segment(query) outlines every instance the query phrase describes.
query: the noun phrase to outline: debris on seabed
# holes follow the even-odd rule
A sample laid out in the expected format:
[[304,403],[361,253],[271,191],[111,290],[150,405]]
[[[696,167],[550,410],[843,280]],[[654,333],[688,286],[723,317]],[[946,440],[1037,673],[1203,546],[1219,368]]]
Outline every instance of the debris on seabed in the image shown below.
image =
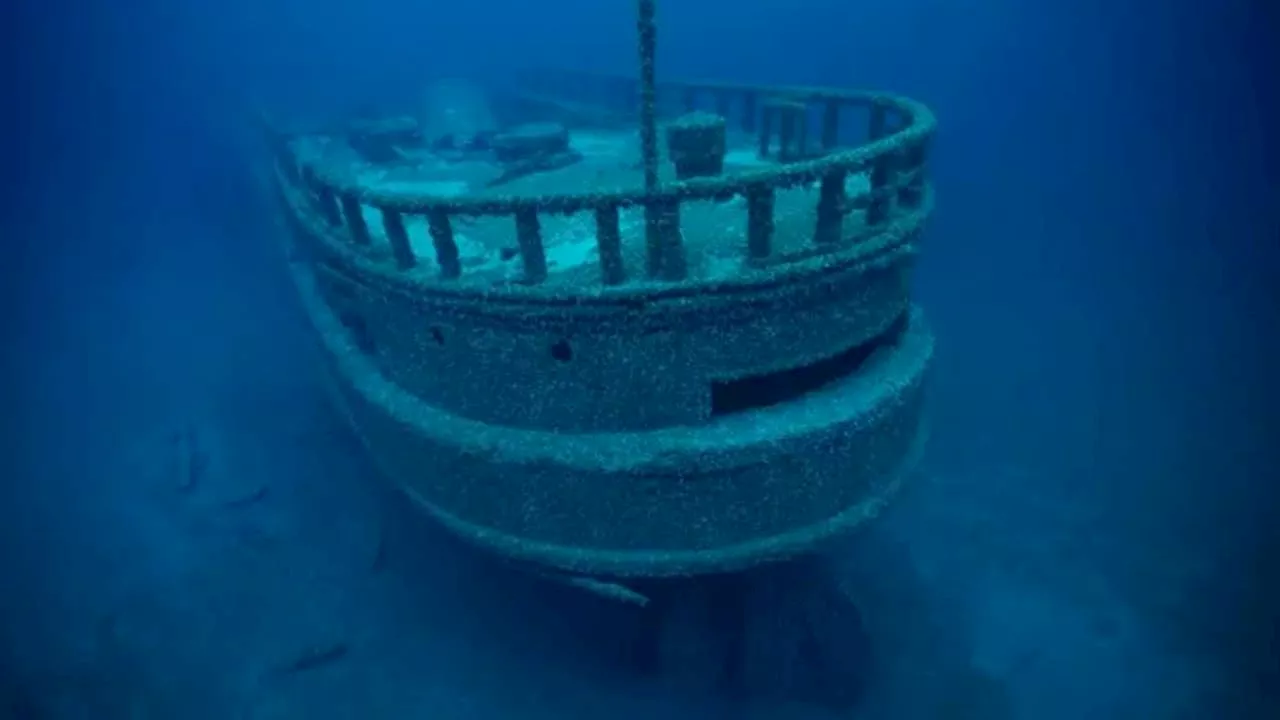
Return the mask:
[[346,659],[349,655],[350,647],[345,641],[336,641],[326,644],[315,644],[307,647],[290,660],[265,671],[257,677],[256,686],[241,700],[242,704],[237,716],[241,720],[248,720],[258,716],[258,709],[263,699],[263,693],[269,693],[276,683],[297,675],[332,666]]
[[313,645],[305,649],[289,662],[279,667],[275,674],[279,676],[292,675],[327,667],[347,658],[350,649],[347,643],[342,641],[337,641],[329,644],[319,645]]
[[173,441],[177,455],[177,488],[183,494],[190,494],[199,486],[204,477],[209,466],[209,455],[202,445],[195,423],[188,422],[185,427],[174,436]]
[[255,505],[267,497],[270,488],[265,484],[259,486],[251,492],[241,496],[230,499],[223,503],[223,507],[227,509],[240,509]]
[[564,575],[556,573],[537,573],[550,580],[566,584],[604,598],[645,607],[651,602],[649,597],[622,584],[573,575]]

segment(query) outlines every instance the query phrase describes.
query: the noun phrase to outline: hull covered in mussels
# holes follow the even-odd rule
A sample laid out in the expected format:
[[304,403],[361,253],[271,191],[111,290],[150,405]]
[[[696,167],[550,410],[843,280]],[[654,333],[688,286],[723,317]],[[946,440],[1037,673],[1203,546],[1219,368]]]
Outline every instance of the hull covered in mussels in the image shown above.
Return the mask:
[[[678,183],[664,196],[610,193],[438,201],[376,193],[288,155],[275,174],[290,241],[290,271],[333,377],[336,401],[385,475],[429,515],[466,540],[505,557],[560,572],[608,578],[652,578],[732,572],[807,553],[877,514],[913,466],[925,442],[925,391],[934,338],[922,314],[910,301],[910,274],[931,201],[922,178],[923,142],[932,132],[932,118],[918,115],[870,152],[831,150],[818,158],[746,174]],[[696,249],[697,236],[681,224],[679,204],[703,199],[715,204],[708,211],[743,215],[739,271],[673,279],[669,270],[640,278],[619,245],[619,210],[646,209],[646,240],[675,226],[676,240]],[[525,272],[519,278],[469,280],[449,218],[514,216],[512,250]],[[558,282],[554,242],[538,223],[541,214],[594,216],[600,283]],[[436,262],[415,259],[403,218],[423,213]],[[786,203],[809,203],[809,214],[789,227]],[[383,230],[370,232],[369,210],[383,214]],[[804,233],[804,247],[786,246],[788,234]],[[840,96],[818,93],[814,102],[841,102]]]

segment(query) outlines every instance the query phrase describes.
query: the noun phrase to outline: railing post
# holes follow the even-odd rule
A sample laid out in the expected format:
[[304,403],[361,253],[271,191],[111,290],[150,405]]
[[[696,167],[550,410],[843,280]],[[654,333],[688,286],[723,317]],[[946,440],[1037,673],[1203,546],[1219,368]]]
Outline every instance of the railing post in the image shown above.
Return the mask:
[[763,159],[768,157],[770,148],[772,141],[772,135],[774,115],[774,109],[771,104],[767,103],[763,105],[758,140],[758,156]]
[[[871,199],[866,212],[866,224],[873,227],[883,223],[888,217],[891,200],[886,191],[890,176],[891,156],[884,153],[872,162],[870,173],[870,187]],[[875,142],[887,136],[887,108],[881,102],[871,105],[868,132],[870,142]]]
[[748,258],[752,261],[764,261],[771,255],[774,225],[775,189],[766,183],[760,183],[749,186],[746,191],[748,211]]
[[446,279],[457,279],[461,273],[461,267],[458,247],[457,247],[449,214],[446,210],[439,208],[433,208],[427,212],[428,231],[442,276]]
[[785,162],[791,159],[791,146],[794,141],[794,137],[796,132],[794,114],[786,110],[783,106],[779,105],[777,111],[779,115],[780,124],[779,141],[779,149],[778,158],[780,162]]
[[820,191],[816,214],[815,243],[821,245],[828,245],[839,241],[843,233],[843,221],[845,197],[845,184],[847,175],[844,170],[836,170],[822,177],[820,184]]
[[782,119],[781,124],[779,160],[783,162],[802,159],[807,149],[808,137],[808,125],[807,106],[802,102],[788,100],[779,103],[778,111]]
[[833,150],[838,144],[839,136],[840,102],[834,98],[828,98],[825,103],[821,133],[821,141],[823,150],[828,151]]
[[648,277],[669,281],[681,281],[687,276],[687,262],[684,251],[680,225],[680,202],[678,198],[672,197],[648,196],[645,201],[647,260]]
[[727,125],[731,111],[731,96],[729,92],[724,90],[716,91],[716,113],[725,119]]
[[747,91],[743,97],[741,125],[743,131],[749,134],[755,132],[758,110],[756,93],[752,91]]
[[547,263],[542,240],[540,223],[537,208],[530,206],[521,206],[515,211],[516,234],[524,271],[524,281],[529,284],[539,284],[547,278]]
[[308,172],[307,177],[308,184],[315,196],[319,212],[327,224],[333,228],[341,225],[340,209],[337,198],[333,190],[311,172]]
[[809,136],[810,126],[809,115],[807,105],[801,103],[795,115],[796,134],[795,137],[795,159],[802,160],[806,157],[809,145]]
[[397,267],[403,270],[407,270],[417,266],[416,257],[411,246],[401,213],[393,210],[382,209],[384,227]]
[[904,160],[905,170],[912,173],[909,179],[903,184],[898,194],[898,202],[904,207],[913,210],[919,208],[923,200],[926,178],[926,169],[928,150],[928,139],[921,139],[918,143],[906,151]]
[[595,211],[597,244],[603,283],[610,286],[622,284],[626,279],[625,269],[621,249],[619,207],[613,203],[599,206]]
[[342,212],[353,241],[358,246],[369,246],[371,242],[369,230],[363,214],[363,209],[358,197],[352,193],[343,193],[341,197]]
[[778,129],[778,150],[777,159],[781,162],[791,161],[803,155],[807,141],[807,113],[805,104],[786,99],[775,99],[764,103],[764,113],[760,139],[761,157],[767,157],[767,149],[771,143],[774,124],[776,122]]

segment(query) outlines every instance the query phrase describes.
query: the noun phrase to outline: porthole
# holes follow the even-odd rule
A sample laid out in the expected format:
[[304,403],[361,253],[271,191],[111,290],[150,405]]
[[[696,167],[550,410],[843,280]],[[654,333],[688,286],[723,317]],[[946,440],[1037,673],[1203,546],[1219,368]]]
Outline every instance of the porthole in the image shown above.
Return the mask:
[[560,339],[551,346],[550,353],[552,358],[560,362],[568,362],[572,360],[573,356],[572,347],[566,339]]
[[377,346],[370,331],[364,319],[355,313],[348,311],[340,314],[340,321],[348,330],[355,345],[360,351],[368,355],[374,355],[377,351]]

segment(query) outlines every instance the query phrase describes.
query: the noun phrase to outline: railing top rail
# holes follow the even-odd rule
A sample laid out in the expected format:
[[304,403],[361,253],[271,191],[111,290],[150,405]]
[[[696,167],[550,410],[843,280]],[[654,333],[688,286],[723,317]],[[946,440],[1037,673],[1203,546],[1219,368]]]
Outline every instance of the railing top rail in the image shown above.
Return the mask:
[[[900,106],[916,104],[910,100],[894,93],[822,86],[788,85],[761,85],[705,79],[686,80],[663,80],[658,85],[658,91],[683,90],[747,93],[803,98],[811,100],[838,100],[853,105],[870,105],[879,103]],[[628,75],[616,75],[576,70],[551,70],[533,71],[526,76],[535,83],[542,78],[555,79],[560,82],[571,82],[574,78],[586,82],[611,83],[636,83],[639,79]]]
[[664,184],[651,194],[642,189],[544,195],[546,196],[442,198],[395,192],[358,185],[350,176],[335,168],[307,164],[305,169],[319,181],[338,193],[384,210],[412,214],[439,212],[463,216],[503,215],[524,211],[570,214],[609,206],[623,207],[680,200],[705,200],[742,194],[750,187],[762,185],[781,188],[817,180],[833,172],[858,173],[870,167],[877,158],[925,143],[936,130],[936,120],[932,112],[922,103],[894,94],[840,89],[801,87],[763,87],[717,83],[663,83],[664,88],[749,92],[771,96],[817,101],[833,100],[856,105],[878,106],[896,110],[907,118],[906,126],[867,144],[840,150],[816,159],[776,167],[724,176],[696,178]]

